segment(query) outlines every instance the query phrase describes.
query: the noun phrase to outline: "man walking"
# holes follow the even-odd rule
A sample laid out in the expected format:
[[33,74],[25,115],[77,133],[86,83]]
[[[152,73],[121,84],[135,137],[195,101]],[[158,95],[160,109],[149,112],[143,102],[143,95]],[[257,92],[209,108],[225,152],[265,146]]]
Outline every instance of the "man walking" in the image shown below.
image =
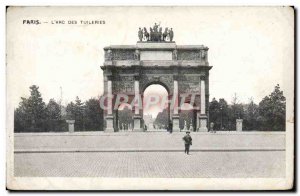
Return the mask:
[[192,137],[190,135],[190,131],[187,131],[185,136],[183,138],[185,145],[185,153],[189,154],[189,150],[191,144],[192,146]]

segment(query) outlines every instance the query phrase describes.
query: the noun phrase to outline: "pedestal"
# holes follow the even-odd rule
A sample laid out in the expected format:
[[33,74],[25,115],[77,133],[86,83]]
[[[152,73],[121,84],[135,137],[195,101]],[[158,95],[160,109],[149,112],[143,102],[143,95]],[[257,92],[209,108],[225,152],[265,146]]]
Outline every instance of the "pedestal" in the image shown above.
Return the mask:
[[142,129],[141,126],[141,118],[142,120],[141,116],[137,115],[135,116],[134,117],[134,127],[133,131],[139,131],[137,132],[144,131],[143,127]]
[[201,132],[208,132],[207,123],[207,116],[201,115],[200,114],[199,120],[200,126],[198,131]]
[[66,121],[68,124],[68,129],[70,133],[73,133],[74,131],[74,126],[75,120],[66,120]]
[[107,116],[106,117],[106,127],[105,132],[114,132],[113,123],[113,116],[111,115]]
[[242,127],[243,119],[236,119],[236,131],[242,131]]
[[174,115],[172,118],[172,125],[173,123],[172,128],[173,128],[172,131],[175,132],[180,132],[179,121],[179,115]]

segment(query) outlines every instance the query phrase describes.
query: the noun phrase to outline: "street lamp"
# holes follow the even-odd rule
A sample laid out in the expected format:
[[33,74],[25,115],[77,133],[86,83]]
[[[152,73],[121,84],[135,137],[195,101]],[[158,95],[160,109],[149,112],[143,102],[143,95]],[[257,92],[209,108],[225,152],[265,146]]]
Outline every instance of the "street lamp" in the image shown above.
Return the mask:
[[223,110],[222,106],[220,106],[221,114],[221,131],[223,128]]

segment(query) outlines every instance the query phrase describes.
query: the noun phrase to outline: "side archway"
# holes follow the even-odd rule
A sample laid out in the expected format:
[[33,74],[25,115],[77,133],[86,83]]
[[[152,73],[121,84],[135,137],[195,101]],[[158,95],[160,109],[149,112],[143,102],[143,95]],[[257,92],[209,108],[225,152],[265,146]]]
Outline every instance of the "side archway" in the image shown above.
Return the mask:
[[117,130],[120,132],[132,131],[133,127],[133,114],[131,105],[130,105],[126,103],[121,103],[123,104],[120,104],[117,110],[116,118],[117,120],[116,124],[117,126]]
[[187,130],[195,132],[197,128],[197,111],[194,106],[193,106],[189,103],[183,103],[180,107],[180,113],[179,118],[180,116],[179,122],[179,126],[181,131],[187,131]]

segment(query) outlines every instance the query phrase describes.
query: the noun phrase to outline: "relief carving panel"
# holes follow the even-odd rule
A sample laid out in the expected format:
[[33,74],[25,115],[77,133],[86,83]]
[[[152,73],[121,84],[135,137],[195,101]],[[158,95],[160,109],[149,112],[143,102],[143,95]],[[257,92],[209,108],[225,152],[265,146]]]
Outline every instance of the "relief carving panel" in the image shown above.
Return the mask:
[[119,75],[114,78],[113,87],[115,93],[119,93],[130,94],[134,93],[134,80],[133,76],[125,76]]
[[200,83],[200,77],[198,76],[181,75],[179,83],[179,92],[182,93],[192,93],[199,94],[200,92],[200,86],[199,81]]
[[135,51],[131,50],[113,50],[113,60],[134,60],[136,58],[136,54]]
[[200,52],[198,51],[192,51],[186,50],[188,51],[180,50],[179,50],[177,54],[178,61],[179,60],[200,60],[201,58]]

